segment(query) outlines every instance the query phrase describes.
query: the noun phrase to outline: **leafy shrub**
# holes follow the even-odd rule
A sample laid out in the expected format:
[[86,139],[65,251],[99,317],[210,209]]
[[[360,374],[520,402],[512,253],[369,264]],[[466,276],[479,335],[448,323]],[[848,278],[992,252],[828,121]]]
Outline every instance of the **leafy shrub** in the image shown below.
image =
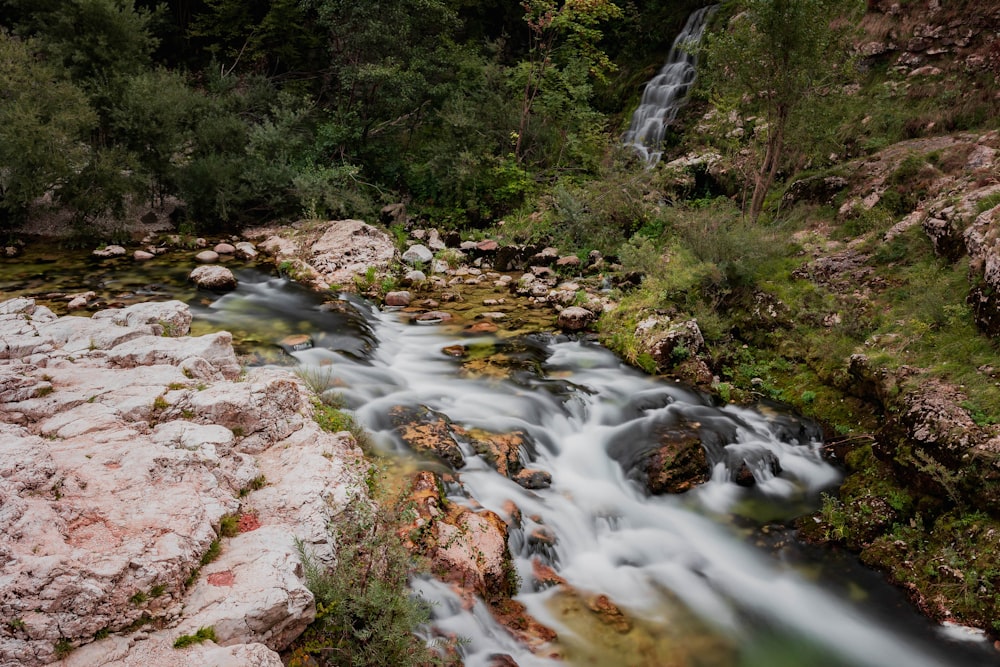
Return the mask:
[[328,568],[307,553],[303,542],[296,543],[305,566],[306,583],[316,598],[317,617],[299,640],[289,663],[291,667],[349,665],[353,667],[403,667],[429,664],[433,659],[432,651],[412,632],[429,619],[426,607],[407,593],[409,560],[396,529],[394,517],[360,500],[350,503],[331,529],[340,549],[335,565]]

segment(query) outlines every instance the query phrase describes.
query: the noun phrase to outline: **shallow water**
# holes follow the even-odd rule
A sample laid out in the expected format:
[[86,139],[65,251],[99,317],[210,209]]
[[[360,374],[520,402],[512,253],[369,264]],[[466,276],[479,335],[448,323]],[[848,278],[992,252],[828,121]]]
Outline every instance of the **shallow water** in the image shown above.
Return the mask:
[[[997,664],[999,656],[981,639],[943,628],[917,615],[898,592],[845,553],[798,544],[786,524],[817,507],[821,493],[837,486],[841,474],[821,457],[818,428],[777,406],[722,406],[680,385],[644,376],[626,367],[596,343],[543,334],[502,339],[492,336],[467,337],[457,327],[413,326],[396,313],[382,313],[365,301],[318,294],[253,268],[238,268],[239,289],[223,295],[197,291],[184,283],[189,267],[96,262],[85,258],[26,264],[20,278],[9,261],[0,266],[0,285],[8,296],[100,288],[106,302],[180,298],[192,305],[195,334],[217,329],[234,330],[248,362],[313,365],[326,375],[383,449],[410,457],[385,418],[390,406],[426,405],[463,426],[496,432],[523,431],[534,446],[522,456],[553,476],[550,489],[529,491],[502,477],[470,449],[464,452],[467,464],[449,490],[451,501],[488,508],[505,517],[508,500],[520,507],[524,524],[511,530],[510,544],[523,587],[518,597],[533,615],[559,632],[558,649],[568,665],[733,666],[965,666]],[[641,447],[661,424],[697,424],[714,466],[712,480],[685,495],[649,497],[609,453],[616,447]],[[445,584],[426,579],[415,582],[415,589],[433,604],[436,631],[465,638],[461,650],[467,665],[488,665],[492,654],[507,653],[523,666],[559,664],[530,654],[499,627],[482,604],[467,611]],[[732,461],[758,457],[768,451],[780,462],[780,475],[764,464],[753,469],[756,484],[749,489],[730,481]],[[630,619],[625,633],[598,622],[586,603],[603,593]],[[577,593],[533,588],[532,559],[552,565]],[[441,350],[458,343],[476,351],[477,364],[449,356]],[[314,347],[299,352],[278,343],[289,334],[307,335]],[[551,545],[529,538],[540,527],[555,538]]]

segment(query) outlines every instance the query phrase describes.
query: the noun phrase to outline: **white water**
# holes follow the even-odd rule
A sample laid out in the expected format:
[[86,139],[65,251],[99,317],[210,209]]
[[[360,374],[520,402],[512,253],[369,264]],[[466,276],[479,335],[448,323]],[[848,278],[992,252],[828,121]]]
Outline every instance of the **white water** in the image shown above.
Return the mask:
[[696,78],[697,56],[691,47],[699,43],[709,20],[716,9],[717,4],[697,10],[690,15],[681,33],[676,37],[666,62],[657,75],[649,81],[644,90],[639,107],[634,112],[630,126],[623,137],[623,143],[636,151],[649,166],[654,166],[662,155],[661,145],[668,125],[673,122],[686,101],[688,93]]
[[[302,364],[325,366],[343,397],[386,450],[403,450],[384,417],[391,406],[421,404],[442,412],[457,424],[495,431],[521,430],[536,444],[531,466],[552,473],[551,488],[528,492],[497,473],[472,451],[464,451],[467,464],[457,475],[462,487],[451,489],[450,500],[505,515],[504,502],[511,500],[522,510],[523,529],[511,529],[510,546],[523,584],[518,598],[536,618],[556,630],[568,660],[560,663],[533,655],[499,626],[481,602],[468,611],[444,583],[418,580],[413,588],[433,604],[436,631],[464,638],[463,659],[470,667],[489,665],[493,654],[509,654],[523,667],[565,665],[744,667],[963,667],[996,664],[997,658],[980,639],[934,625],[916,615],[898,593],[865,569],[839,566],[837,553],[823,550],[806,559],[793,548],[762,547],[768,521],[782,523],[818,507],[818,493],[838,483],[838,472],[821,458],[809,424],[775,408],[717,407],[684,387],[638,374],[597,345],[538,336],[513,347],[487,337],[471,339],[438,327],[413,326],[358,301],[332,311],[315,295],[279,279],[241,275],[238,290],[195,310],[196,318],[222,328],[239,321],[252,336],[264,341],[280,320],[278,338],[288,330],[311,335],[319,347],[294,354]],[[710,482],[679,496],[648,497],[608,453],[610,443],[640,446],[656,426],[681,422],[701,424],[705,448],[717,463]],[[558,589],[534,590],[530,564],[535,557],[548,564],[586,597],[605,593],[637,626],[628,635],[596,631],[565,611]],[[510,379],[471,377],[442,348],[455,344],[493,344],[517,366]],[[756,461],[763,450],[774,454],[782,470],[776,477],[766,464],[754,469],[757,485],[747,489],[732,482],[723,462],[747,456]],[[529,533],[543,525],[556,539],[549,549],[533,544]]]
[[[489,508],[504,517],[504,503],[513,500],[525,518],[523,531],[512,530],[510,543],[523,586],[519,598],[534,616],[556,630],[565,646],[575,646],[569,664],[665,664],[633,656],[603,656],[557,608],[555,589],[532,591],[531,559],[541,557],[575,588],[589,595],[604,593],[653,634],[678,635],[682,645],[687,626],[729,647],[725,661],[687,657],[681,664],[720,665],[940,666],[978,664],[975,660],[946,655],[923,637],[900,635],[887,622],[805,576],[800,570],[751,545],[735,517],[748,502],[778,508],[816,502],[817,493],[838,483],[838,472],[819,456],[819,443],[777,437],[777,425],[787,432],[808,432],[794,417],[739,407],[716,408],[685,388],[637,374],[597,345],[566,341],[539,344],[527,357],[540,360],[538,370],[516,373],[517,381],[474,378],[458,374],[458,362],[440,351],[444,346],[492,341],[449,336],[439,329],[402,324],[393,314],[377,314],[375,332],[380,343],[370,363],[360,363],[324,349],[296,353],[304,364],[330,364],[348,403],[386,448],[402,449],[383,417],[392,406],[421,404],[445,414],[455,423],[497,432],[522,430],[537,444],[532,466],[552,473],[552,488],[531,492],[500,476],[472,451],[465,451],[467,466],[459,472],[462,490],[451,495],[451,501]],[[648,497],[607,452],[615,437],[638,438],[651,423],[672,423],[676,416],[732,438],[717,445],[725,452],[767,449],[779,459],[782,472],[776,477],[764,466],[755,471],[756,487],[750,490],[731,482],[723,462],[718,463],[711,481],[690,493],[669,497]],[[437,629],[467,639],[462,651],[467,666],[488,665],[493,654],[508,653],[522,666],[561,664],[531,655],[498,626],[482,603],[468,612],[443,583],[423,579],[414,588],[434,604]],[[551,554],[531,547],[525,536],[542,525],[557,537]],[[785,519],[802,511],[790,509]]]

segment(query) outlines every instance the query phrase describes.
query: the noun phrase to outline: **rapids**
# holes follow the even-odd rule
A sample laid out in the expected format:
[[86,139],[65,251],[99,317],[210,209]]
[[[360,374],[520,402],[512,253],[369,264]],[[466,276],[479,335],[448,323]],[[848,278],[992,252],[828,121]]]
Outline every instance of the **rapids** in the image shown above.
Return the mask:
[[[225,327],[230,313],[242,320],[249,301],[262,328],[270,306],[281,319],[292,313],[300,332],[330,344],[292,353],[301,365],[323,367],[347,405],[385,451],[410,456],[385,417],[393,405],[424,405],[444,414],[457,424],[497,432],[521,430],[535,446],[521,455],[553,476],[550,489],[526,490],[497,473],[471,449],[448,499],[508,516],[507,503],[512,500],[523,516],[523,526],[511,530],[510,545],[523,584],[519,598],[531,614],[557,631],[565,665],[722,665],[937,666],[989,665],[996,657],[979,637],[948,631],[915,614],[899,593],[842,554],[797,544],[787,523],[818,506],[820,493],[834,489],[841,476],[822,456],[818,428],[775,405],[721,406],[681,385],[638,374],[594,342],[541,333],[504,340],[493,336],[469,338],[456,327],[418,326],[354,298],[334,315],[316,296],[273,277],[251,284],[244,276],[240,288],[206,308],[214,326]],[[655,424],[680,420],[699,425],[714,468],[711,481],[683,495],[649,497],[609,454],[610,443],[648,438]],[[421,578],[414,589],[432,604],[436,630],[463,638],[462,652],[466,665],[489,665],[494,654],[510,654],[521,666],[557,664],[520,648],[480,604],[467,611],[443,583]],[[492,349],[494,359],[509,370],[508,377],[478,373],[441,350],[453,344]],[[579,599],[606,594],[633,623],[626,634],[596,623]],[[780,462],[780,475],[763,465],[752,468],[757,483],[749,488],[736,484],[726,463],[752,452],[770,451]],[[581,596],[570,596],[556,588],[534,590],[531,560],[536,558],[553,567]],[[529,535],[543,526],[555,540],[541,544]],[[347,342],[360,331],[365,341],[364,352]]]
[[[456,424],[499,432],[520,430],[531,444],[521,456],[552,475],[551,488],[528,491],[497,473],[474,451],[464,450],[466,464],[448,490],[450,501],[488,508],[507,518],[510,500],[521,510],[522,523],[511,528],[509,544],[522,583],[518,598],[532,615],[558,632],[558,651],[567,665],[688,666],[970,667],[997,663],[996,654],[979,634],[935,624],[917,614],[899,592],[845,553],[797,543],[790,522],[818,508],[821,493],[835,490],[841,473],[821,456],[820,430],[778,405],[724,406],[679,384],[647,376],[630,369],[597,343],[542,332],[505,338],[467,335],[458,327],[419,326],[356,297],[321,295],[253,268],[238,269],[239,288],[222,296],[189,288],[178,271],[175,281],[154,267],[143,267],[127,280],[108,278],[101,298],[122,300],[183,298],[192,306],[194,335],[220,329],[231,330],[247,362],[319,367],[381,448],[414,463],[385,415],[393,405],[424,405],[446,415]],[[611,454],[621,448],[642,447],[659,425],[696,424],[714,470],[709,482],[680,495],[650,496]],[[445,584],[426,577],[414,582],[414,590],[432,604],[435,633],[462,637],[461,652],[467,666],[488,666],[495,654],[510,654],[521,666],[561,664],[520,647],[480,603],[467,610]],[[31,267],[28,276],[4,275],[2,288],[10,296],[43,296],[38,285],[49,284],[45,271],[59,271],[63,289],[73,289],[68,262]],[[603,594],[625,613],[629,627],[615,628],[599,622],[587,602]],[[551,565],[575,593],[556,587],[535,589],[532,560]],[[448,355],[441,349],[459,343],[477,351],[479,366]],[[733,465],[746,460],[756,481],[749,488],[733,481]],[[308,335],[314,347],[299,352],[278,343],[288,334]],[[86,260],[87,273],[75,275],[77,289],[106,266]],[[441,463],[417,460],[415,464],[441,469]],[[766,463],[771,456],[780,462],[780,473]],[[536,540],[540,528],[551,537]]]

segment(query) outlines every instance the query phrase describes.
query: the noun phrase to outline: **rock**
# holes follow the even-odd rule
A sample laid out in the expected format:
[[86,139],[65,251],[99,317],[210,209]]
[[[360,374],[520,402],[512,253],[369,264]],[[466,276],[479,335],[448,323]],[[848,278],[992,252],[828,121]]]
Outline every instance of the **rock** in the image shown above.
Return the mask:
[[524,488],[529,489],[543,489],[548,488],[551,484],[551,474],[544,470],[524,468],[512,477],[515,482]]
[[668,317],[652,316],[637,324],[636,335],[643,350],[652,357],[660,371],[671,370],[681,363],[699,354],[704,346],[704,340],[696,320],[673,322]]
[[304,350],[312,348],[314,344],[312,337],[307,334],[294,334],[283,337],[279,342],[278,345],[287,351],[292,352]]
[[112,309],[99,311],[93,315],[92,320],[97,321],[104,319],[110,319],[114,324],[124,327],[137,327],[146,325],[150,327],[154,335],[161,335],[171,337],[185,336],[189,333],[192,316],[187,305],[177,300],[162,302],[148,302],[136,304],[123,309]]
[[245,260],[252,260],[256,259],[259,253],[253,243],[245,241],[235,243],[234,247],[235,255],[239,258]]
[[388,292],[385,297],[385,305],[392,307],[405,307],[410,305],[412,297],[409,291]]
[[67,309],[72,310],[80,309],[86,307],[92,299],[96,298],[96,293],[92,291],[80,293],[68,297]]
[[494,269],[502,272],[522,270],[525,268],[527,256],[523,247],[519,246],[508,246],[500,246],[494,250],[495,254],[493,261]]
[[403,285],[418,285],[423,283],[428,279],[424,272],[417,270],[411,270],[406,273],[402,280]]
[[236,253],[236,248],[232,244],[223,242],[216,245],[213,250],[218,255],[232,255]]
[[558,319],[558,326],[564,330],[569,331],[580,331],[585,329],[591,324],[594,319],[594,314],[588,310],[577,306],[572,306],[562,310],[559,314]]
[[562,268],[569,268],[581,266],[581,261],[579,257],[575,255],[561,256],[556,262],[556,266]]
[[496,253],[500,245],[495,240],[489,239],[485,239],[474,244],[475,250],[482,255]]
[[199,266],[194,269],[189,276],[189,280],[193,282],[200,288],[223,291],[233,289],[237,286],[237,281],[232,271],[225,267],[221,266]]
[[429,311],[419,315],[414,319],[419,323],[430,324],[444,322],[453,319],[453,317],[450,313],[443,311]]
[[522,431],[516,431],[509,433],[493,433],[477,429],[465,431],[456,429],[456,434],[462,438],[500,474],[511,479],[522,470],[522,456],[527,457],[528,450],[534,447],[527,442],[527,434]]
[[656,425],[652,444],[636,444],[651,441],[645,437],[639,437],[628,431],[624,432],[609,445],[609,455],[621,465],[629,478],[635,480],[650,494],[682,493],[709,480],[711,469],[698,430],[682,425]]
[[104,248],[95,250],[91,253],[95,256],[101,258],[109,258],[123,256],[125,255],[127,251],[124,247],[117,245],[109,245]]
[[972,308],[977,326],[988,335],[995,336],[1000,335],[1000,204],[979,214],[973,223],[964,233],[965,244],[970,257],[970,280],[974,283],[966,300]]
[[482,321],[470,325],[465,328],[464,332],[471,335],[476,335],[494,333],[498,331],[499,329],[498,325],[490,321]]
[[416,244],[403,253],[402,260],[411,265],[421,264],[428,265],[433,259],[433,253],[425,246],[420,244]]
[[826,176],[819,175],[797,180],[787,188],[782,198],[783,205],[790,205],[800,202],[809,202],[821,204],[831,204],[837,195],[849,185],[848,179],[838,176]]
[[961,230],[956,229],[954,225],[949,221],[927,216],[922,223],[922,227],[930,240],[936,254],[950,262],[955,262],[965,254],[966,249]]
[[427,241],[427,247],[432,251],[439,251],[443,250],[447,247],[444,241],[441,239],[439,231],[436,229],[431,229]]
[[749,487],[755,485],[758,479],[766,480],[779,474],[782,469],[778,458],[771,450],[761,447],[754,447],[739,445],[730,445],[726,450],[726,466],[731,480],[740,486]]
[[341,288],[354,286],[354,278],[374,269],[376,273],[385,272],[396,253],[394,240],[386,233],[359,220],[336,220],[336,221],[297,223],[291,230],[285,229],[278,230],[267,228],[244,231],[246,238],[266,238],[256,247],[260,251],[272,256],[278,265],[287,267],[285,274],[318,290],[327,290],[334,286]]
[[[151,303],[96,313],[93,318],[56,317],[27,298],[0,303],[0,336],[9,354],[0,356],[0,546],[5,571],[0,581],[0,616],[21,621],[25,633],[0,633],[0,664],[31,667],[55,660],[55,645],[66,641],[77,649],[61,663],[66,666],[281,665],[278,655],[314,616],[313,599],[302,580],[296,537],[322,562],[331,562],[337,553],[327,526],[348,502],[364,502],[365,488],[356,475],[358,451],[351,436],[324,433],[304,414],[311,407],[300,379],[281,369],[254,369],[240,383],[230,380],[241,373],[227,333],[191,338],[168,338],[158,333],[183,334],[191,321],[187,307],[179,302]],[[220,558],[205,567],[199,562],[217,537],[222,516],[240,513],[244,495],[264,479],[267,485],[251,493],[254,521],[239,521],[243,534],[222,539]],[[171,648],[175,637],[209,626],[216,630],[216,642],[180,650]],[[44,344],[31,347],[37,365],[11,361],[9,352],[23,348],[15,331],[27,332]],[[31,418],[32,431],[9,420]],[[138,632],[132,626],[145,617],[153,622]],[[49,387],[46,397],[36,396],[39,386]],[[201,377],[183,370],[201,367]],[[201,567],[194,585],[185,583]]]
[[401,225],[405,224],[407,220],[406,207],[404,203],[395,203],[384,206],[380,211],[380,220],[385,226],[397,225]]
[[413,407],[397,405],[389,410],[389,416],[395,431],[406,445],[415,451],[436,456],[455,469],[463,468],[465,463],[463,455],[454,434],[452,422],[444,415],[425,407]]
[[217,262],[220,258],[219,254],[213,250],[204,250],[198,253],[195,256],[196,261],[206,264]]
[[133,259],[137,261],[146,261],[154,258],[156,254],[141,250],[136,250],[133,254]]
[[512,565],[507,545],[507,526],[497,514],[488,510],[475,512],[456,503],[444,503],[441,496],[438,477],[428,470],[414,475],[409,497],[417,518],[403,533],[409,536],[409,549],[430,559],[432,572],[445,581],[454,584],[461,595],[471,602],[473,595],[478,595],[489,604],[508,599],[515,592],[514,583],[509,575]]
[[529,263],[534,266],[543,267],[547,267],[551,266],[557,262],[559,258],[559,254],[558,249],[551,247],[546,247],[534,254],[529,259]]

